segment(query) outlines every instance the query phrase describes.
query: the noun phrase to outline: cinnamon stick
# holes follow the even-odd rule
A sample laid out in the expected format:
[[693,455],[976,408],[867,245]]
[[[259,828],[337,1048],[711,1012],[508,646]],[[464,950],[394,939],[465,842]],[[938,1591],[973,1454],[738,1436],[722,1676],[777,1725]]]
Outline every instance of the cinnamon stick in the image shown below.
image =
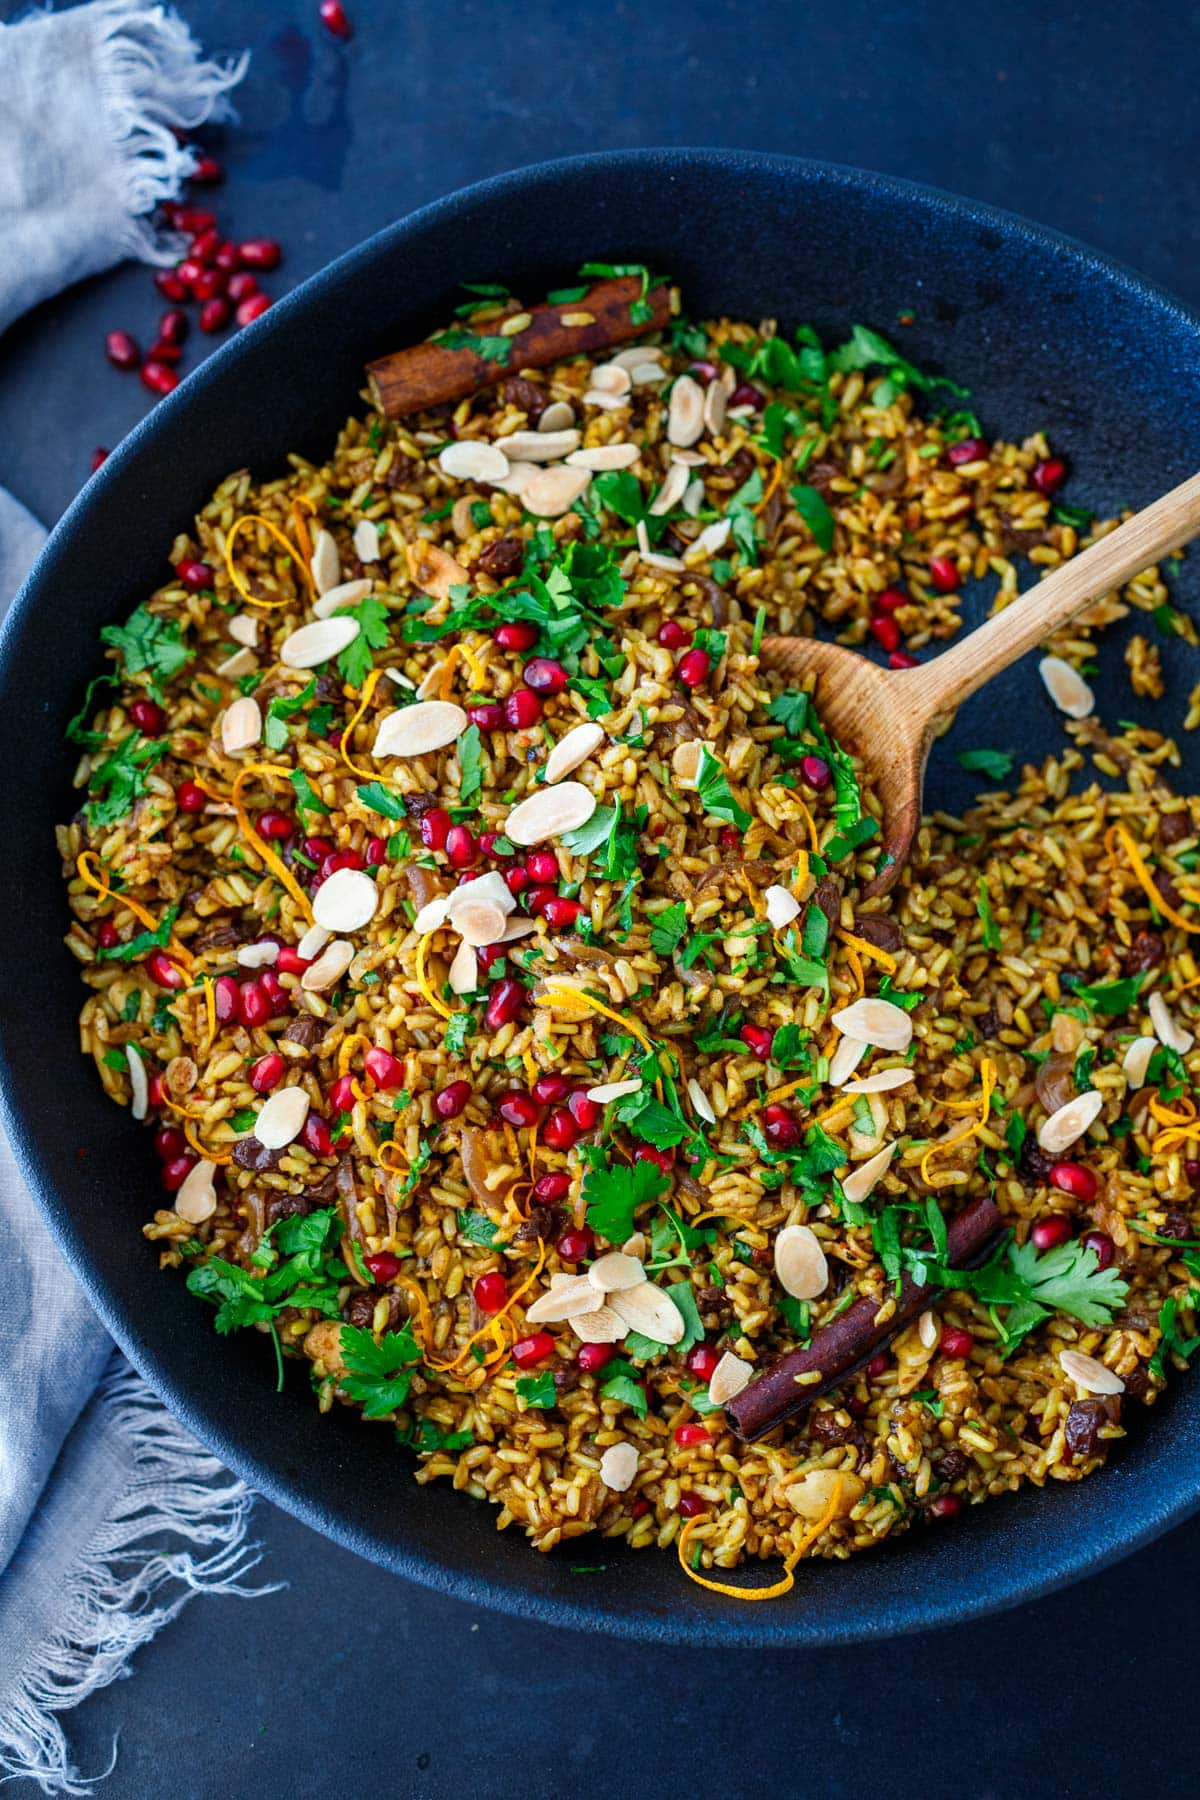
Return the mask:
[[[425,341],[372,362],[367,369],[382,414],[395,419],[461,398],[527,368],[545,368],[565,358],[603,351],[666,325],[670,312],[670,290],[665,283],[650,288],[643,297],[641,277],[626,276],[598,282],[576,301],[541,304],[528,309],[530,324],[505,339],[499,330],[503,319],[474,328],[470,323],[455,328],[440,341]],[[456,338],[485,338],[495,357],[482,355],[468,343],[456,343]]]
[[[862,1296],[843,1314],[816,1332],[809,1346],[786,1353],[741,1391],[724,1409],[735,1434],[747,1441],[756,1440],[808,1406],[815,1398],[838,1386],[928,1305],[934,1290],[904,1274],[894,1312],[881,1324],[876,1321],[884,1297]],[[989,1196],[981,1196],[962,1209],[947,1225],[947,1260],[950,1268],[965,1268],[981,1260],[1004,1225],[999,1211]],[[796,1378],[815,1373],[821,1378],[801,1386]]]

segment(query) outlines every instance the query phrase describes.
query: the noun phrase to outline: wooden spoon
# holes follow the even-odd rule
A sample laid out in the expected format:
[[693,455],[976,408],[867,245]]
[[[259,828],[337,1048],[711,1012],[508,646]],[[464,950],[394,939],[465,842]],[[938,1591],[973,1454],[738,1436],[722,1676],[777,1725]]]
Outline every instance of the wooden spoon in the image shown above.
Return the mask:
[[934,737],[950,714],[995,674],[1044,641],[1086,607],[1200,532],[1200,473],[1179,485],[1058,569],[933,661],[911,670],[888,671],[847,647],[803,638],[765,637],[759,650],[762,663],[793,680],[815,671],[818,676],[816,699],[820,714],[832,734],[868,766],[883,804],[883,845],[892,858],[863,892],[868,895],[888,890],[908,857],[921,814],[924,771]]

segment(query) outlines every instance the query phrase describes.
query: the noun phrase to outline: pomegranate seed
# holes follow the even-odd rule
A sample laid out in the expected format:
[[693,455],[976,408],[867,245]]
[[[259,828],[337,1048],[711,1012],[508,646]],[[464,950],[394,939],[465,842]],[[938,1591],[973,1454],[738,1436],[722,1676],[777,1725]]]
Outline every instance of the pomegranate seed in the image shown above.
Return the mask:
[[290,837],[296,829],[295,822],[291,817],[277,810],[268,810],[259,815],[256,828],[262,837],[272,840],[281,840]]
[[170,344],[182,344],[186,338],[189,327],[188,315],[176,306],[164,312],[160,319],[158,336],[161,341]]
[[1109,1235],[1101,1231],[1093,1231],[1086,1234],[1081,1240],[1084,1246],[1091,1249],[1096,1257],[1098,1267],[1102,1270],[1107,1268],[1113,1263],[1115,1255],[1115,1244]]
[[154,1141],[155,1152],[162,1161],[170,1161],[184,1153],[187,1147],[184,1135],[180,1128],[173,1126],[162,1126],[155,1132]]
[[957,566],[953,558],[945,556],[933,556],[929,562],[929,579],[935,590],[942,593],[949,593],[957,590],[960,584],[960,580]]
[[1064,1215],[1056,1215],[1037,1221],[1029,1236],[1036,1249],[1043,1252],[1058,1246],[1067,1241],[1071,1235],[1070,1221]]
[[280,1053],[272,1052],[262,1057],[251,1072],[250,1083],[257,1093],[267,1093],[274,1089],[283,1076],[286,1067],[284,1058]]
[[1183,1169],[1188,1181],[1194,1184],[1200,1181],[1200,1159],[1184,1159]]
[[260,981],[247,980],[239,985],[239,1017],[242,1024],[252,1028],[265,1024],[271,1015],[271,1003],[267,992]]
[[844,1401],[845,1408],[854,1418],[859,1419],[865,1417],[869,1407],[869,1403],[865,1398],[858,1396],[851,1396]]
[[205,185],[216,185],[224,180],[224,170],[218,159],[210,154],[205,154],[199,157],[188,179],[194,184]]
[[192,1152],[186,1152],[165,1163],[161,1171],[161,1180],[164,1187],[168,1192],[175,1192],[182,1186],[188,1175],[200,1159]]
[[108,458],[110,452],[107,447],[97,447],[92,454],[90,462],[90,473],[94,474]]
[[382,1251],[362,1257],[364,1264],[377,1283],[385,1284],[394,1280],[402,1266],[401,1259],[391,1251]]
[[829,786],[831,779],[830,765],[822,757],[811,754],[801,758],[801,771],[804,781],[811,787],[819,791]]
[[481,854],[487,858],[501,861],[505,860],[505,852],[496,850],[500,837],[500,833],[493,831],[488,831],[480,834],[478,842]]
[[230,275],[226,290],[229,300],[236,303],[243,301],[259,292],[258,280],[250,272],[235,272]]
[[674,1154],[672,1150],[659,1148],[646,1144],[639,1144],[634,1153],[634,1161],[651,1163],[669,1176],[673,1170]]
[[983,439],[971,437],[948,447],[946,454],[949,464],[956,466],[986,460],[989,454],[989,446]]
[[535,888],[528,894],[525,902],[528,913],[536,917],[545,916],[547,907],[558,898],[556,890],[552,887],[544,885]]
[[191,241],[190,259],[205,266],[210,266],[221,243],[219,233],[210,225],[194,234]]
[[728,404],[732,407],[738,407],[747,405],[757,407],[763,404],[763,394],[751,383],[740,383],[730,395]]
[[434,851],[439,851],[445,848],[452,821],[449,812],[442,808],[433,807],[420,816],[418,823],[418,833],[424,847]]
[[493,945],[476,947],[476,954],[478,962],[485,971],[490,970],[496,962],[502,960],[507,953],[509,947],[503,943],[498,943]]
[[141,359],[141,353],[135,340],[129,333],[119,330],[109,331],[105,339],[105,354],[112,365],[123,371],[129,371],[138,366]]
[[569,1150],[577,1141],[580,1134],[578,1125],[571,1112],[563,1107],[552,1111],[544,1126],[542,1134],[543,1142],[548,1148],[559,1151]]
[[720,370],[717,364],[708,360],[698,360],[690,366],[687,372],[703,385],[708,385],[719,376]]
[[711,669],[711,657],[707,651],[700,649],[692,649],[681,658],[677,668],[678,679],[688,688],[698,687],[707,677]]
[[180,346],[157,339],[151,346],[148,355],[148,361],[159,362],[167,365],[174,366],[180,362],[182,355]]
[[436,1093],[434,1100],[434,1109],[440,1118],[448,1120],[460,1116],[471,1098],[472,1090],[469,1082],[465,1080],[458,1080],[448,1084]]
[[527,621],[512,621],[499,624],[493,632],[493,640],[500,648],[511,651],[520,652],[533,648],[537,641],[539,633],[537,626]]
[[542,715],[542,704],[537,694],[528,687],[518,689],[504,702],[504,713],[507,724],[513,729],[528,729],[537,724]]
[[278,972],[302,976],[311,965],[312,959],[303,958],[294,946],[280,946],[275,966]]
[[173,391],[178,384],[179,377],[165,361],[159,359],[145,361],[140,372],[140,378],[145,386],[159,396],[165,396]]
[[689,1422],[676,1427],[674,1434],[674,1439],[677,1444],[684,1447],[702,1443],[708,1443],[712,1441],[710,1432],[703,1425],[696,1422]]
[[360,870],[363,866],[363,857],[358,851],[348,848],[332,851],[322,860],[319,870],[319,877],[322,882],[328,880],[330,876],[342,869]]
[[331,34],[343,41],[349,41],[353,35],[353,28],[340,0],[321,0],[319,8],[319,16],[322,23]]
[[699,1380],[705,1383],[709,1382],[719,1363],[720,1357],[717,1351],[705,1342],[693,1347],[685,1356],[685,1365],[689,1372]]
[[1031,474],[1031,481],[1037,490],[1048,497],[1057,491],[1066,479],[1067,469],[1065,461],[1059,458],[1051,458],[1037,462]]
[[368,841],[364,854],[365,867],[380,867],[385,863],[387,856],[387,841],[380,837],[372,837]]
[[197,559],[186,559],[173,566],[176,576],[189,591],[196,592],[212,588],[214,580],[214,572],[211,566],[205,562]]
[[507,1279],[501,1271],[493,1271],[480,1276],[473,1284],[473,1294],[475,1302],[481,1312],[491,1314],[498,1312],[506,1303],[508,1296]]
[[947,1327],[942,1330],[939,1349],[948,1357],[962,1359],[969,1357],[974,1347],[974,1337],[968,1330],[952,1327]]
[[527,1369],[545,1361],[555,1353],[555,1340],[548,1331],[540,1331],[527,1338],[519,1340],[512,1347],[511,1355],[518,1368]]
[[392,1091],[403,1087],[406,1076],[405,1064],[390,1052],[378,1047],[372,1047],[364,1055],[364,1067],[381,1091]]
[[882,648],[889,652],[896,650],[900,642],[900,630],[894,618],[886,615],[876,615],[869,620],[868,629]]
[[161,706],[148,698],[140,698],[131,703],[129,710],[131,719],[141,732],[149,736],[157,736],[164,730],[166,723],[166,714]]
[[146,960],[146,968],[152,979],[161,987],[172,990],[179,990],[184,984],[184,978],[182,973],[163,950],[155,949]]
[[801,1134],[801,1128],[794,1114],[786,1107],[781,1104],[773,1104],[763,1108],[762,1121],[764,1134],[770,1143],[777,1147],[788,1147],[798,1142]]
[[556,854],[550,850],[533,850],[526,856],[524,866],[532,881],[539,884],[556,883],[559,875],[559,868]]
[[350,1113],[356,1104],[353,1076],[347,1074],[336,1079],[330,1086],[327,1097],[330,1110],[335,1113]]
[[236,244],[223,240],[214,258],[214,265],[228,274],[236,272],[240,267],[240,253]]
[[281,250],[277,241],[268,239],[243,240],[238,246],[239,254],[244,268],[271,271],[279,265],[281,258]]
[[601,1117],[601,1105],[587,1097],[586,1091],[579,1089],[572,1093],[568,1100],[568,1109],[581,1131],[587,1131],[595,1128]]
[[489,733],[501,729],[505,721],[504,707],[498,703],[490,702],[467,708],[469,721],[477,726],[480,731]]
[[505,869],[504,874],[504,879],[509,891],[515,895],[523,891],[529,884],[528,872],[519,864]]
[[445,847],[447,857],[452,867],[461,869],[469,867],[476,861],[478,854],[478,847],[475,837],[467,826],[460,824],[451,826],[447,834]]
[[678,649],[691,641],[691,635],[677,620],[666,620],[660,626],[657,633],[657,642],[662,646],[672,649]]
[[652,1511],[651,1502],[642,1495],[633,1500],[628,1509],[631,1518],[636,1520]]
[[301,1143],[314,1155],[320,1157],[328,1156],[332,1150],[332,1137],[326,1120],[310,1110],[301,1133]]
[[900,589],[893,587],[888,587],[874,601],[876,613],[892,615],[902,607],[909,604],[909,597]]
[[209,209],[177,206],[175,210],[175,222],[176,228],[194,235],[213,229],[216,224],[216,213]]
[[934,1498],[930,1503],[927,1509],[929,1516],[936,1519],[944,1519],[956,1517],[960,1514],[963,1508],[963,1503],[960,1497],[952,1493],[945,1493]]
[[158,270],[154,276],[154,284],[164,298],[174,303],[179,303],[187,300],[189,291],[186,283],[175,270]]
[[289,995],[273,969],[268,968],[263,970],[259,978],[259,984],[269,1005],[269,1018],[288,1012],[290,1005]]
[[530,1095],[522,1090],[515,1089],[503,1094],[497,1103],[497,1111],[504,1121],[517,1128],[528,1128],[537,1123],[540,1116],[540,1109]]
[[865,1371],[869,1378],[878,1378],[887,1373],[891,1366],[891,1358],[887,1352],[883,1351],[872,1357],[865,1365]]
[[175,795],[177,807],[184,813],[196,814],[202,811],[207,803],[207,797],[193,780],[184,780],[177,789]]
[[604,1367],[612,1358],[615,1353],[615,1346],[608,1344],[585,1344],[580,1347],[577,1358],[578,1367],[585,1372],[595,1373]]
[[757,1059],[764,1061],[768,1060],[773,1040],[773,1032],[767,1028],[752,1024],[747,1024],[741,1028],[738,1035]]
[[272,305],[269,297],[260,293],[248,297],[237,305],[235,315],[236,324],[240,327],[246,327],[260,317]]
[[223,1024],[230,1023],[237,1017],[239,1006],[239,989],[237,981],[230,975],[222,975],[217,978],[214,984],[214,1002],[217,1020]]
[[532,658],[523,668],[522,678],[526,686],[541,695],[557,695],[565,690],[568,682],[568,674],[564,667],[556,660],[544,657]]
[[546,1105],[554,1105],[564,1100],[569,1092],[569,1084],[565,1076],[555,1073],[546,1073],[538,1076],[535,1080],[532,1091],[535,1099],[540,1103]]
[[525,991],[519,980],[509,977],[498,981],[492,990],[485,1013],[485,1022],[489,1030],[494,1031],[516,1019],[524,1002]]
[[99,925],[96,932],[97,943],[101,948],[108,949],[113,948],[119,940],[119,933],[111,920],[104,920]]
[[218,268],[211,268],[203,271],[192,284],[192,293],[195,300],[206,304],[216,299],[222,299],[227,295],[228,279],[226,272]]
[[890,668],[898,670],[915,668],[919,666],[919,659],[907,652],[900,650],[896,650],[889,654],[888,663]]
[[718,844],[721,849],[736,853],[741,851],[741,837],[735,828],[731,826],[724,826],[718,833]]
[[553,1171],[539,1178],[533,1189],[534,1198],[544,1204],[552,1204],[565,1198],[570,1191],[571,1179],[567,1173],[560,1171]]
[[163,1075],[161,1071],[157,1071],[150,1076],[148,1087],[148,1100],[151,1107],[161,1107],[164,1098]]
[[575,1263],[585,1259],[593,1254],[595,1245],[594,1234],[590,1228],[586,1227],[568,1229],[558,1239],[555,1247],[558,1255],[562,1260]]
[[204,265],[193,257],[189,257],[178,263],[176,273],[190,295],[194,283],[204,273]]
[[324,859],[333,853],[334,847],[330,839],[321,836],[311,836],[304,840],[303,848],[305,856],[310,860],[319,865]]
[[1094,1200],[1098,1191],[1097,1178],[1089,1168],[1078,1163],[1067,1161],[1053,1164],[1049,1173],[1049,1183],[1087,1206]]
[[686,1518],[694,1518],[700,1516],[708,1510],[708,1503],[699,1495],[691,1491],[682,1491],[679,1496],[676,1510]]

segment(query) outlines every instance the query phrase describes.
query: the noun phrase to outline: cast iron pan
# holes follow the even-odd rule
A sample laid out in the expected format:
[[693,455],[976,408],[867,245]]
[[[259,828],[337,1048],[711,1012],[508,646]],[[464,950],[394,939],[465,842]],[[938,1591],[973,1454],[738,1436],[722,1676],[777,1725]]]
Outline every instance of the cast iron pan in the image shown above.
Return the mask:
[[[241,464],[270,477],[292,447],[321,458],[357,397],[364,361],[425,334],[461,299],[458,281],[506,279],[523,296],[539,296],[591,258],[643,261],[681,281],[690,312],[810,322],[827,335],[862,320],[900,339],[910,358],[969,384],[986,432],[1019,437],[1044,425],[1072,464],[1067,499],[1103,510],[1146,502],[1200,467],[1200,321],[1171,299],[1077,244],[980,205],[855,171],[744,152],[665,150],[599,156],[527,169],[450,197],[393,226],[307,283],[209,360],[124,441],[61,521],[7,619],[0,643],[0,739],[10,932],[0,968],[0,1059],[7,1124],[27,1177],[77,1275],[118,1343],[186,1425],[263,1494],[365,1557],[453,1596],[553,1622],[651,1640],[730,1645],[817,1645],[960,1620],[1046,1592],[1145,1543],[1200,1505],[1200,1379],[1179,1379],[1107,1470],[1081,1484],[997,1500],[948,1527],[919,1531],[848,1563],[802,1565],[791,1597],[757,1608],[705,1593],[683,1577],[672,1554],[632,1554],[594,1540],[542,1557],[513,1531],[496,1534],[493,1509],[442,1487],[417,1488],[388,1428],[368,1429],[342,1408],[321,1420],[301,1372],[276,1395],[274,1360],[257,1334],[218,1339],[208,1310],[158,1269],[139,1227],[159,1200],[148,1137],[107,1101],[77,1048],[78,972],[60,942],[68,921],[51,827],[74,808],[63,728],[100,663],[96,636],[166,577],[165,550],[222,476]],[[983,742],[1035,757],[1062,744],[1062,731],[1029,661],[977,697],[932,760],[930,802],[953,809],[970,798],[953,747]],[[1104,716],[1177,726],[1200,659],[1180,645],[1168,657],[1168,697],[1156,708],[1131,696],[1117,639],[1105,640],[1097,689]],[[1187,781],[1200,780],[1200,755],[1183,739]],[[1174,592],[1183,606],[1194,583],[1185,563]]]

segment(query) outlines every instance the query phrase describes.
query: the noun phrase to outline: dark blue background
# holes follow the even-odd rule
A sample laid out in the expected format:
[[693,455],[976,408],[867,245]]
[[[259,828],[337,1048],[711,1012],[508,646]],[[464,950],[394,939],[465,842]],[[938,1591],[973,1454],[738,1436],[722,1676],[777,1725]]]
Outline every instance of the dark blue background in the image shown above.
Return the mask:
[[[197,1601],[139,1657],[133,1682],[113,1685],[67,1719],[82,1768],[102,1768],[117,1730],[122,1752],[106,1796],[344,1795],[627,1796],[705,1787],[732,1800],[766,1791],[839,1796],[879,1787],[906,1796],[1131,1795],[1157,1791],[1195,1770],[1194,1596],[1200,1571],[1200,1520],[1083,1587],[984,1625],[835,1652],[771,1656],[646,1650],[481,1615],[394,1580],[263,1507],[264,1576],[290,1585],[263,1601]],[[185,0],[185,11],[211,49],[253,48],[238,126],[220,135],[230,181],[214,198],[227,234],[279,236],[287,264],[265,284],[277,293],[401,213],[484,174],[547,157],[627,144],[720,142],[828,158],[940,184],[1027,214],[1093,242],[1200,305],[1196,24],[1191,5],[1033,4],[792,5],[670,0],[610,6],[546,0],[345,0],[358,32],[349,47],[331,42],[316,23],[316,0]],[[49,523],[79,488],[95,444],[113,445],[144,409],[145,390],[105,364],[102,333],[119,324],[147,341],[160,309],[145,271],[126,267],[39,310],[0,342],[0,477]],[[803,1582],[784,1605],[803,1606]]]

